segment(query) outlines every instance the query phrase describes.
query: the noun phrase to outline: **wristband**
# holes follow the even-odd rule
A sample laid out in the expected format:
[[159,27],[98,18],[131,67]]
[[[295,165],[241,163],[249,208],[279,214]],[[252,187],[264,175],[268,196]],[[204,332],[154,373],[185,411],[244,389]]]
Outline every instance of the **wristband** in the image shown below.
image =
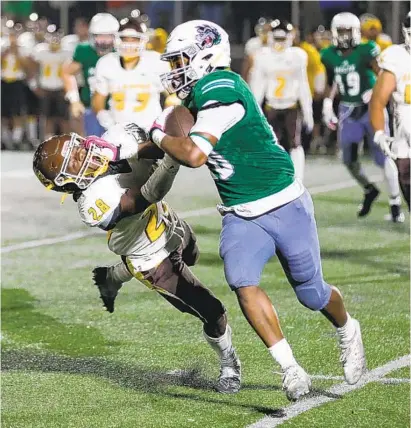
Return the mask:
[[29,88],[33,91],[38,88],[37,80],[35,78],[31,78],[28,82],[28,84]]
[[77,90],[71,90],[66,93],[65,98],[68,101],[72,104],[76,102],[80,102],[80,99],[79,94]]
[[157,128],[153,130],[151,134],[151,138],[152,142],[158,146],[160,149],[161,147],[161,143],[164,138],[166,135],[164,132]]

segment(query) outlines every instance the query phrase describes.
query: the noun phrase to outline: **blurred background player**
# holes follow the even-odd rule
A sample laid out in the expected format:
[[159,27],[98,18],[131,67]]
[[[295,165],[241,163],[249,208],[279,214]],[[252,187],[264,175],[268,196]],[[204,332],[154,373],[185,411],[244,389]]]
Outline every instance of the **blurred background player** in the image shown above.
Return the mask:
[[[113,51],[116,35],[119,28],[119,24],[116,18],[110,14],[106,13],[99,13],[91,19],[89,27],[89,42],[78,44],[71,60],[63,68],[63,80],[66,93],[66,98],[70,103],[70,108],[72,116],[76,118],[84,114],[84,121],[85,131],[87,135],[94,135],[101,136],[105,129],[100,125],[95,114],[90,107],[91,99],[91,93],[93,89],[95,67],[99,58],[104,55]],[[82,71],[84,81],[84,85],[79,95],[77,82],[75,76]]]
[[24,134],[24,110],[27,104],[26,97],[26,90],[25,81],[29,65],[29,61],[27,57],[27,51],[18,45],[18,37],[23,31],[23,27],[20,23],[15,24],[10,20],[6,31],[6,35],[2,37],[1,50],[1,106],[2,128],[2,144],[8,149],[21,148]]
[[35,75],[38,76],[38,94],[40,98],[41,115],[45,122],[44,137],[46,139],[59,132],[64,133],[68,132],[68,107],[63,88],[62,71],[63,64],[71,58],[72,52],[62,49],[62,33],[58,31],[45,34],[45,43],[41,43],[36,46],[31,57],[31,63]]
[[[410,163],[411,151],[410,147],[411,129],[411,56],[410,52],[411,46],[411,12],[409,12],[402,26],[405,44],[393,45],[387,48],[377,59],[382,72],[378,77],[370,104],[370,115],[373,128],[375,132],[374,141],[389,156],[395,159],[398,167],[401,188],[410,210]],[[385,127],[385,108],[392,96],[394,103],[394,139],[387,135]]]
[[244,53],[244,57],[242,67],[241,75],[248,83],[250,80],[250,74],[252,67],[252,61],[254,56],[259,49],[265,46],[269,46],[272,42],[271,24],[272,20],[268,18],[260,17],[255,27],[255,32],[256,36],[248,40],[245,45]]
[[[379,189],[367,177],[359,161],[359,145],[367,134],[371,142],[374,134],[370,123],[368,105],[379,69],[376,59],[380,51],[379,47],[372,41],[361,44],[360,20],[356,16],[350,13],[339,13],[333,19],[331,25],[333,40],[333,45],[321,52],[322,59],[327,71],[329,85],[338,89],[340,100],[338,121],[333,110],[333,101],[330,97],[324,98],[323,111],[324,122],[332,126],[338,122],[340,147],[342,151],[344,165],[364,190],[364,199],[358,210],[358,216],[362,217],[368,214],[373,203],[380,193]],[[392,221],[396,222],[404,219],[400,209],[400,191],[398,181],[398,171],[393,161],[385,155],[376,144],[370,144],[375,164],[384,169],[384,175],[388,183],[389,203]],[[388,134],[388,124],[386,120],[386,129]],[[328,89],[327,94],[332,92]]]
[[381,51],[382,51],[392,44],[391,36],[382,32],[382,24],[380,20],[375,16],[371,14],[367,13],[360,16],[361,30],[362,38],[362,42],[365,43],[370,40],[375,42],[379,46]]
[[321,61],[321,57],[314,41],[314,35],[317,29],[315,29],[308,33],[303,41],[300,40],[300,32],[298,28],[294,27],[294,38],[293,45],[302,49],[307,53],[307,75],[313,102],[313,116],[314,124],[312,133],[303,132],[301,137],[304,149],[307,153],[311,146],[314,152],[323,145],[323,140],[321,136],[322,104],[322,100],[324,95],[326,79],[325,68]]
[[[92,98],[92,106],[101,126],[106,129],[116,123],[128,121],[136,122],[145,129],[149,129],[156,118],[162,110],[160,102],[160,95],[164,90],[159,77],[160,74],[169,71],[168,62],[161,61],[159,52],[145,50],[149,39],[146,33],[147,29],[144,23],[135,18],[125,18],[121,23],[115,46],[116,52],[107,54],[97,62],[95,74],[95,91]],[[105,109],[108,98],[109,110]]]
[[300,109],[307,132],[311,133],[313,129],[312,99],[307,74],[307,55],[300,47],[292,47],[293,37],[293,26],[285,21],[275,20],[272,24],[272,46],[268,49],[263,47],[255,52],[254,59],[250,62],[253,69],[250,81],[250,87],[257,101],[261,105],[265,99],[263,108],[267,118],[274,130],[280,143],[290,154],[294,164],[296,176],[303,181],[304,174],[305,156],[301,141],[301,126]]

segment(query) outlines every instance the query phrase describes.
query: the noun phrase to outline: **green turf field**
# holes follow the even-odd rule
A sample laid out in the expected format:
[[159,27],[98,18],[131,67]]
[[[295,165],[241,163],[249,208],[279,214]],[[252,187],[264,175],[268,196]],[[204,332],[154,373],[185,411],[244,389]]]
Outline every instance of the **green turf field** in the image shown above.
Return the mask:
[[[2,254],[2,427],[7,428],[129,428],[201,427],[206,428],[245,427],[269,415],[281,417],[289,405],[281,389],[281,379],[267,352],[243,318],[234,296],[225,283],[221,261],[218,255],[220,216],[211,214],[188,218],[197,234],[202,254],[194,272],[226,305],[233,330],[233,340],[243,364],[243,389],[236,395],[219,395],[213,391],[213,383],[218,374],[218,360],[202,339],[201,325],[197,320],[179,313],[160,297],[134,280],[125,285],[116,301],[116,311],[112,314],[102,311],[97,291],[91,281],[91,269],[98,264],[106,264],[117,259],[107,251],[104,236],[99,235],[68,242]],[[385,196],[381,197],[370,216],[361,221],[354,217],[361,190],[352,188],[314,195],[326,279],[341,288],[349,310],[361,322],[369,369],[374,369],[409,353],[409,237],[407,224],[394,225],[381,219],[387,211]],[[398,383],[372,382],[331,402],[307,411],[284,423],[288,427],[389,427],[408,428],[410,416],[409,366],[389,372],[385,377],[399,379]],[[311,312],[299,305],[277,262],[273,259],[264,272],[262,283],[277,308],[286,334],[297,358],[311,375],[342,376],[334,330],[321,315]],[[63,226],[67,214],[76,215],[70,202],[66,211],[58,211],[58,196],[47,194],[45,215],[49,216],[52,202],[58,219],[47,235],[41,209],[34,209],[39,227],[33,231],[3,237],[3,245],[36,237],[57,236],[77,229]],[[181,211],[211,206],[216,198],[211,191],[202,197],[182,198],[172,197],[173,204]],[[11,207],[28,200],[27,212],[44,193],[30,182],[11,203]],[[336,379],[313,379],[314,396],[330,396],[329,388],[344,381]],[[3,228],[18,228],[14,221],[3,213]],[[314,180],[314,169],[310,179],[313,186],[324,182]],[[348,177],[343,175],[333,178],[334,184]]]

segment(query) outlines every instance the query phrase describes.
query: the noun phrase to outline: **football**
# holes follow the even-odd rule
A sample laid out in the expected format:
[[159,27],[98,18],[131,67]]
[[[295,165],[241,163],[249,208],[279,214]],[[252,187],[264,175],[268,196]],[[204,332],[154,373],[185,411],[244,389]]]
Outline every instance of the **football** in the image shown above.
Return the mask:
[[165,124],[165,132],[169,135],[175,137],[186,137],[189,133],[195,122],[195,120],[189,109],[183,106],[176,106],[167,118]]

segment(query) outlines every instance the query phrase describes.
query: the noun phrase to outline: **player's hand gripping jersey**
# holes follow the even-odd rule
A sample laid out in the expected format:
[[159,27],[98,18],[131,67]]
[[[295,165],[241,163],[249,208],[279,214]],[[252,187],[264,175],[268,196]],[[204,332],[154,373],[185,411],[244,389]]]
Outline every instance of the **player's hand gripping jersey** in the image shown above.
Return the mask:
[[404,140],[407,144],[409,153],[409,143],[411,136],[411,69],[410,65],[411,61],[411,57],[409,49],[404,45],[394,45],[387,48],[378,58],[378,63],[381,69],[386,70],[394,74],[396,79],[396,89],[392,96],[395,104],[394,123],[394,132],[396,139]]
[[334,80],[337,84],[341,99],[344,104],[360,105],[368,102],[370,97],[362,96],[372,89],[376,81],[376,76],[374,72],[370,67],[370,62],[378,56],[380,52],[379,47],[372,40],[354,47],[348,56],[341,55],[340,51],[336,46],[331,46],[321,51],[321,57],[327,71],[330,86]]
[[295,47],[290,47],[281,52],[275,52],[271,49],[260,49],[254,60],[254,69],[250,83],[250,87],[260,105],[265,97],[267,104],[274,109],[286,109],[295,107],[299,101],[303,110],[311,110],[312,99],[307,74],[307,64],[308,56],[301,48]]
[[[126,256],[133,269],[139,272],[151,269],[162,261],[181,244],[183,231],[180,221],[175,213],[163,200],[151,205],[143,212],[120,220],[108,233],[108,245],[111,251],[122,256]],[[147,181],[155,168],[155,161],[133,158],[128,161],[132,169],[132,172],[106,176],[98,179],[83,191],[78,201],[78,208],[82,221],[89,226],[97,226],[105,229],[118,208],[121,196],[130,188],[142,187]],[[103,139],[121,148],[123,156],[135,143],[132,131],[119,124],[112,127],[103,135]]]
[[278,143],[273,132],[245,81],[238,75],[230,71],[216,71],[200,79],[184,103],[196,118],[196,122],[190,133],[191,138],[196,138],[197,132],[206,132],[220,139],[214,147],[210,145],[203,148],[208,154],[207,165],[211,171],[221,198],[226,207],[231,207],[244,216],[258,215],[292,200],[301,195],[304,191],[302,185],[294,179],[294,168],[290,157]]
[[122,67],[121,63],[122,59],[118,53],[112,53],[108,54],[99,60],[96,66],[95,75],[95,90],[100,94],[106,96],[111,95],[109,102],[109,107],[116,123],[128,121],[138,121],[139,126],[149,129],[157,116],[161,113],[160,96],[164,89],[159,78],[160,74],[168,71],[169,67],[167,63],[160,60],[160,54],[153,51],[143,51],[141,55],[139,63],[134,69],[128,70]]

